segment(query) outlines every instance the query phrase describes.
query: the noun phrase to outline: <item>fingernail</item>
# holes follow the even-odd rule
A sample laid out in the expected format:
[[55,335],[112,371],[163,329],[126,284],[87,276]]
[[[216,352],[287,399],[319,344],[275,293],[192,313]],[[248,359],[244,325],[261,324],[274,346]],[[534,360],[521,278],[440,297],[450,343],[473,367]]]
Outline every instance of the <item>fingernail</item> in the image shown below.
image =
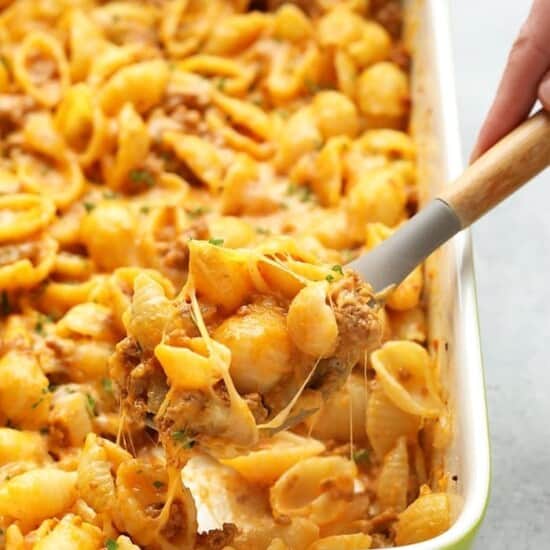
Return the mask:
[[545,109],[550,110],[550,73],[547,74],[539,86],[538,92],[538,96]]

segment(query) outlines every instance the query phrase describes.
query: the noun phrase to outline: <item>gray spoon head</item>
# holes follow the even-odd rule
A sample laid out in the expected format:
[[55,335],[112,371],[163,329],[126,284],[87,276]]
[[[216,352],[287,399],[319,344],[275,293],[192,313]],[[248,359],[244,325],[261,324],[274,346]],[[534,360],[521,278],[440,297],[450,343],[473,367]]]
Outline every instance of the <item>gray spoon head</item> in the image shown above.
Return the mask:
[[359,273],[364,280],[371,284],[375,292],[380,292],[392,285],[397,285],[418,265],[431,253],[462,229],[459,219],[450,206],[441,199],[434,199],[402,226],[391,236],[374,249],[351,262],[346,266]]

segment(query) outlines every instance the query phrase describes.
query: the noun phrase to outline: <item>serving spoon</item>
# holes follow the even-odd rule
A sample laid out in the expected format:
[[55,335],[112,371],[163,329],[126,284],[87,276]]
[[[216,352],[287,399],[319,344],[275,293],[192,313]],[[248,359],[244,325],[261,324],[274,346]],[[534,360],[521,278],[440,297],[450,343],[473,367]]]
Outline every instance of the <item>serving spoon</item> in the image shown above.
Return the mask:
[[547,167],[550,162],[550,114],[541,110],[513,130],[474,162],[451,184],[387,239],[371,251],[346,265],[359,273],[363,279],[371,284],[375,292],[380,292],[403,281],[408,274],[429,255],[457,233],[469,226]]

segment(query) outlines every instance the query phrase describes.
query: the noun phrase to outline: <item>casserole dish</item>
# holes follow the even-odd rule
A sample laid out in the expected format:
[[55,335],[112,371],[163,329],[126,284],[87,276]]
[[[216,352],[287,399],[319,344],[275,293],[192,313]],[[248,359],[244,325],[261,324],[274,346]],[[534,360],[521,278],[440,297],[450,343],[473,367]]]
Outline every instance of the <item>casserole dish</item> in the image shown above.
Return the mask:
[[[0,480],[0,547],[29,546],[109,548],[220,548],[280,550],[362,549],[429,540],[456,523],[463,528],[420,548],[447,548],[468,545],[483,508],[487,476],[486,427],[468,241],[444,249],[387,298],[388,312],[378,306],[367,284],[341,265],[385,237],[458,167],[455,115],[441,99],[452,97],[444,71],[448,59],[440,4],[410,4],[410,35],[415,42],[414,134],[420,151],[421,189],[417,187],[416,146],[403,130],[410,117],[409,57],[389,26],[398,5],[382,0],[385,21],[372,0],[373,21],[362,20],[367,4],[362,0],[304,2],[327,12],[309,17],[293,3],[270,0],[267,15],[240,0],[99,3],[88,11],[89,0],[17,0],[0,13],[0,88],[8,93],[0,121],[11,132],[3,142],[2,216],[10,222],[0,235],[0,277],[3,353],[0,359],[0,441],[2,465]],[[429,305],[431,326],[428,343],[424,311]]]

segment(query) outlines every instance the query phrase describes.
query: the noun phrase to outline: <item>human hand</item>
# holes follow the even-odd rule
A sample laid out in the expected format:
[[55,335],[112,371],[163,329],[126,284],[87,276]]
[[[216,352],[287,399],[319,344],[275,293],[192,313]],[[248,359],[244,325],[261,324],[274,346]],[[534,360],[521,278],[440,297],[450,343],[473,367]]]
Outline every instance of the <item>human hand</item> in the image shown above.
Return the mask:
[[482,154],[527,117],[538,97],[544,108],[550,111],[550,0],[534,0],[529,16],[523,25],[509,55],[506,66],[493,103],[478,136],[477,142],[471,156],[472,161]]

